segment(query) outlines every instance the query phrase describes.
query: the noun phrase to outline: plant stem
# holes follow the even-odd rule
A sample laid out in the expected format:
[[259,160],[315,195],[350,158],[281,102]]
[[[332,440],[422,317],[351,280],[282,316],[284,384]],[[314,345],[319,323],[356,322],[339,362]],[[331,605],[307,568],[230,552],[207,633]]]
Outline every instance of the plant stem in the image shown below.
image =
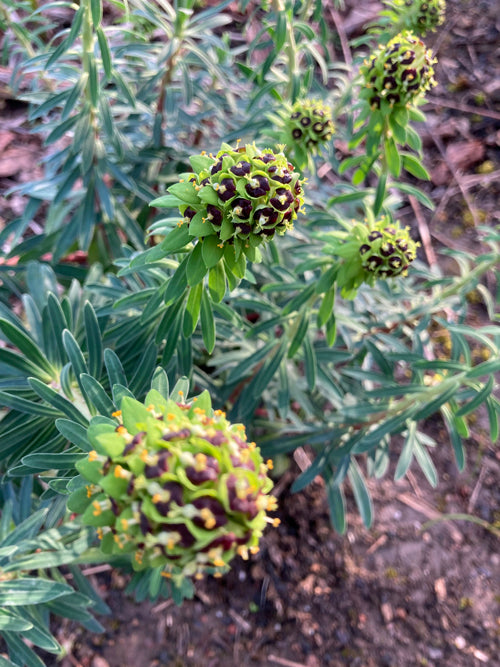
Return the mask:
[[285,4],[282,0],[273,0],[272,6],[275,13],[286,13],[286,42],[285,51],[287,59],[287,86],[286,97],[292,104],[295,100],[294,89],[294,83],[298,69],[298,60],[297,49],[293,27],[293,23],[292,8],[286,9]]

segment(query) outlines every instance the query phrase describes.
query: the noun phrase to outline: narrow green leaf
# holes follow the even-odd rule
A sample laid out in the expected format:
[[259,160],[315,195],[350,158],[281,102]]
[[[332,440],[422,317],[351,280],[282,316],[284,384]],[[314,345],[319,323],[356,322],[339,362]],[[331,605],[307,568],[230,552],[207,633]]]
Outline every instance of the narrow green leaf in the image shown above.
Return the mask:
[[63,344],[69,360],[71,362],[76,379],[79,380],[79,376],[83,373],[88,373],[88,369],[82,352],[78,344],[73,335],[69,330],[65,329],[62,334]]
[[400,177],[401,169],[401,158],[396,143],[393,138],[387,138],[384,143],[385,151],[385,155],[387,166],[391,174],[396,178]]
[[199,318],[201,306],[202,296],[204,292],[203,283],[199,283],[195,286],[190,288],[189,291],[186,303],[183,320],[183,335],[187,338],[192,335],[192,334],[196,328]]
[[102,337],[95,311],[90,303],[86,301],[84,308],[84,319],[87,343],[88,361],[88,366],[89,374],[98,378],[102,370],[103,356]]
[[169,399],[169,382],[168,377],[164,369],[160,367],[157,367],[154,372],[151,384],[151,388],[159,392],[165,399]]
[[200,241],[202,248],[202,255],[205,266],[209,269],[213,267],[221,260],[224,253],[224,246],[219,240],[217,236],[209,236]]
[[80,448],[84,452],[90,452],[93,448],[87,438],[87,430],[82,425],[70,420],[60,418],[55,421],[55,425],[60,434],[73,444]]
[[95,28],[97,28],[101,25],[103,11],[102,4],[102,0],[90,0],[90,5],[92,20],[92,22]]
[[104,349],[104,361],[108,375],[110,384],[112,387],[119,384],[127,387],[128,384],[127,379],[120,360],[114,351],[108,348]]
[[459,385],[458,381],[454,383],[440,395],[428,403],[413,415],[413,419],[417,421],[425,419],[439,410],[441,406],[453,398]]
[[60,411],[46,405],[25,399],[10,393],[0,391],[0,405],[14,409],[24,413],[42,415],[48,417],[55,417],[60,416]]
[[202,243],[197,243],[194,248],[189,257],[186,269],[187,281],[189,286],[193,287],[200,284],[207,272],[207,268],[204,263],[202,256]]
[[67,585],[41,578],[26,577],[8,581],[0,581],[0,605],[7,606],[19,606],[37,604],[43,603],[73,592],[71,588]]
[[220,262],[209,270],[208,284],[211,298],[215,303],[220,303],[224,297],[226,292],[226,281],[224,268]]
[[442,406],[441,411],[450,439],[454,451],[457,467],[461,473],[465,467],[465,449],[461,438],[457,430],[454,417],[450,409],[446,406]]
[[326,483],[327,497],[332,524],[335,530],[341,535],[345,533],[347,527],[346,520],[346,506],[345,497],[342,489],[340,486],[333,484],[333,477],[331,472],[327,468],[323,473]]
[[317,360],[314,347],[309,336],[305,336],[303,343],[305,370],[306,378],[309,390],[313,391],[316,385],[317,365]]
[[413,155],[406,153],[402,153],[402,158],[403,168],[411,174],[417,178],[424,180],[430,180],[430,174],[421,163],[418,158]]
[[467,374],[467,378],[474,378],[483,376],[492,373],[497,373],[500,369],[500,357],[497,357],[484,362],[478,365],[473,367]]
[[112,67],[111,54],[107,38],[104,31],[100,25],[96,30],[97,37],[104,71],[107,78],[109,81],[112,77]]
[[413,453],[416,440],[415,435],[416,437],[417,423],[412,420],[409,424],[405,441],[398,460],[394,477],[395,481],[397,481],[405,476],[410,466],[413,459]]
[[375,198],[373,206],[373,213],[376,218],[378,216],[383,205],[386,195],[387,172],[384,172],[380,175],[376,190]]
[[[34,626],[28,619],[24,619],[18,615],[11,612],[6,609],[0,609],[0,631],[21,632],[28,630]],[[4,663],[0,660],[0,667],[2,667]],[[5,662],[5,664],[13,664],[9,663]]]
[[201,309],[200,320],[204,345],[208,353],[211,354],[214,348],[216,339],[215,326],[215,321],[209,296],[204,288],[201,295]]
[[105,416],[109,416],[115,410],[115,406],[100,383],[92,376],[84,373],[82,373],[80,377],[81,384],[85,393],[88,398],[90,403],[97,408],[99,413]]
[[45,667],[45,666],[41,659],[34,653],[32,649],[19,638],[18,635],[10,632],[4,632],[3,635],[9,651],[9,654],[13,657],[15,664],[19,663],[23,667]]
[[415,442],[414,453],[416,458],[425,476],[430,484],[434,489],[437,485],[438,477],[436,469],[429,455],[427,449],[420,443],[418,435]]
[[164,295],[165,305],[169,306],[179,299],[183,294],[187,286],[187,281],[186,268],[189,260],[189,256],[186,256],[176,270],[174,274],[170,279]]
[[25,466],[36,469],[37,471],[58,470],[64,470],[73,469],[76,462],[82,459],[82,452],[76,453],[61,453],[57,454],[41,453],[42,454],[35,453],[27,455],[21,459],[21,463]]
[[62,396],[56,391],[39,380],[35,378],[28,378],[28,381],[33,390],[43,399],[71,419],[85,426],[89,423],[86,418],[72,403]]
[[44,370],[51,378],[54,374],[54,369],[43,354],[39,347],[25,334],[17,327],[7,320],[0,318],[0,328],[2,332],[12,344],[18,348],[30,361],[33,364]]
[[301,346],[304,339],[307,333],[309,325],[309,313],[307,309],[302,312],[300,316],[299,322],[292,339],[288,351],[288,355],[287,355],[289,359],[293,358],[298,351]]
[[461,417],[468,414],[478,408],[481,404],[485,402],[492,392],[495,386],[495,380],[494,375],[491,375],[481,390],[477,392],[475,397],[470,401],[459,408],[455,413],[455,417]]
[[371,527],[373,516],[373,509],[371,497],[365,483],[363,476],[357,463],[353,457],[347,474],[351,485],[357,506],[366,529]]

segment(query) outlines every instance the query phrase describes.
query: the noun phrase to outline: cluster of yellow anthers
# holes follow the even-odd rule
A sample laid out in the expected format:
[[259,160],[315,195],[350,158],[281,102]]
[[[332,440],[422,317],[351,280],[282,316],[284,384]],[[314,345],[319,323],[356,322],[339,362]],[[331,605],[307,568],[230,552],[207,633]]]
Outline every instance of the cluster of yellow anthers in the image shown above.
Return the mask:
[[192,576],[200,579],[206,572],[221,577],[235,554],[245,558],[258,551],[258,542],[267,523],[278,525],[279,520],[267,516],[277,508],[276,498],[269,493],[273,484],[267,473],[272,469],[272,460],[264,461],[255,442],[247,442],[244,425],[230,424],[222,410],[213,410],[207,391],[188,403],[180,393],[177,401],[163,398],[157,391],[150,391],[144,405],[127,397],[122,402],[122,410],[113,413],[115,424],[99,422],[89,428],[88,437],[94,449],[76,466],[87,483],[74,493],[68,504],[72,510],[82,512],[84,523],[95,526],[101,539],[101,549],[107,553],[131,553],[134,568],[161,567],[163,576]]

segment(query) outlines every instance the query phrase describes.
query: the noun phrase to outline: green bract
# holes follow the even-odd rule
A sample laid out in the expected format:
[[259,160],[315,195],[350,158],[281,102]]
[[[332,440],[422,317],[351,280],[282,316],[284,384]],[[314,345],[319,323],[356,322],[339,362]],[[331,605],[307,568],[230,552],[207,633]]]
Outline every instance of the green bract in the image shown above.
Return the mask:
[[197,240],[202,246],[202,260],[208,270],[223,258],[231,267],[244,255],[251,261],[260,261],[257,246],[293,228],[293,223],[304,201],[299,175],[283,153],[268,149],[260,150],[253,144],[235,149],[224,143],[216,156],[203,154],[189,158],[194,172],[182,174],[179,183],[169,188],[167,197],[156,200],[151,205],[158,206],[178,206],[182,216],[177,229],[171,234],[182,234],[179,230],[186,229],[185,242]]
[[384,0],[384,3],[388,8],[387,16],[395,23],[401,25],[417,34],[424,36],[429,31],[433,31],[444,22],[445,16],[446,4],[445,0]]
[[435,63],[431,50],[425,48],[425,44],[408,31],[404,31],[381,47],[361,66],[360,70],[364,80],[364,86],[359,95],[367,100],[373,109],[394,109],[413,104],[428,90],[435,85],[433,64]]
[[131,553],[134,568],[162,567],[164,576],[202,576],[206,571],[218,576],[227,570],[229,561],[237,554],[245,558],[258,550],[259,539],[268,521],[267,512],[276,508],[276,499],[268,494],[273,484],[267,474],[272,462],[264,463],[259,450],[253,442],[247,442],[244,427],[240,424],[230,425],[222,411],[213,410],[207,391],[187,404],[181,391],[177,401],[163,398],[157,391],[151,389],[144,404],[127,397],[122,400],[122,410],[113,414],[120,424],[97,419],[89,426],[88,437],[94,449],[77,464],[77,469],[88,483],[72,493],[68,505],[71,510],[82,514],[83,523],[97,528],[103,552],[111,554]]
[[363,223],[354,223],[350,231],[333,233],[329,238],[325,236],[327,244],[325,252],[339,256],[345,259],[336,276],[337,283],[342,290],[342,295],[349,298],[355,296],[357,289],[363,282],[373,286],[377,279],[384,279],[401,275],[406,275],[410,263],[416,258],[418,243],[414,242],[410,236],[407,228],[401,228],[399,221],[394,222],[386,215],[375,221],[369,218]]

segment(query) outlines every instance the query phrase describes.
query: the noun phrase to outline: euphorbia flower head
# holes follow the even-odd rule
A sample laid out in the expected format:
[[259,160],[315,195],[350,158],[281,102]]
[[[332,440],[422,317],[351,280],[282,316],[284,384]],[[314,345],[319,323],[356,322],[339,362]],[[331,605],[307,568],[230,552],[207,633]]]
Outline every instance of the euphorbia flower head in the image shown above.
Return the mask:
[[384,4],[388,7],[388,14],[394,21],[419,35],[425,36],[428,31],[433,31],[445,21],[446,0],[384,0]]
[[148,395],[144,404],[127,397],[122,400],[122,410],[114,413],[115,421],[100,418],[89,427],[88,438],[94,448],[77,466],[86,484],[73,493],[67,506],[74,511],[83,512],[83,523],[97,528],[103,552],[111,554],[131,553],[133,568],[162,567],[164,576],[201,576],[207,572],[219,576],[228,569],[228,563],[237,553],[247,559],[249,553],[258,552],[258,542],[267,523],[273,522],[266,513],[276,508],[276,499],[268,493],[273,485],[268,475],[272,462],[265,463],[255,443],[247,441],[242,424],[231,424],[220,410],[212,410],[208,391],[187,403],[181,391],[176,400],[166,399],[153,389]]
[[[189,204],[180,206],[183,222],[189,225],[189,235],[205,240],[213,236],[221,250],[228,246],[237,246],[238,253],[251,254],[250,259],[254,259],[252,250],[265,241],[272,239],[275,234],[281,235],[293,228],[293,223],[304,201],[299,175],[283,153],[268,149],[260,150],[253,144],[235,149],[225,143],[215,156],[203,154],[190,158],[194,173],[184,174],[184,181],[192,184],[194,198]],[[179,190],[171,188],[171,192],[178,196]]]
[[398,108],[414,104],[428,90],[435,85],[433,64],[436,62],[432,55],[432,51],[426,48],[423,42],[408,31],[404,31],[391,40],[385,45],[380,46],[376,52],[363,64],[360,70],[364,80],[364,86],[360,93],[363,98],[367,99],[372,109],[380,109],[389,111],[393,108]]
[[318,147],[330,140],[334,130],[330,108],[324,104],[321,100],[299,100],[292,105],[287,121],[287,129],[292,144],[296,143],[312,153],[318,152]]
[[336,232],[328,236],[323,237],[326,242],[324,253],[340,256],[345,259],[337,271],[336,281],[341,290],[344,297],[351,298],[355,295],[359,286],[363,283],[373,286],[376,280],[406,275],[410,264],[416,258],[418,244],[409,236],[409,228],[402,228],[398,220],[394,222],[387,216],[383,216],[377,220],[368,217],[364,222],[353,222],[349,232]]

